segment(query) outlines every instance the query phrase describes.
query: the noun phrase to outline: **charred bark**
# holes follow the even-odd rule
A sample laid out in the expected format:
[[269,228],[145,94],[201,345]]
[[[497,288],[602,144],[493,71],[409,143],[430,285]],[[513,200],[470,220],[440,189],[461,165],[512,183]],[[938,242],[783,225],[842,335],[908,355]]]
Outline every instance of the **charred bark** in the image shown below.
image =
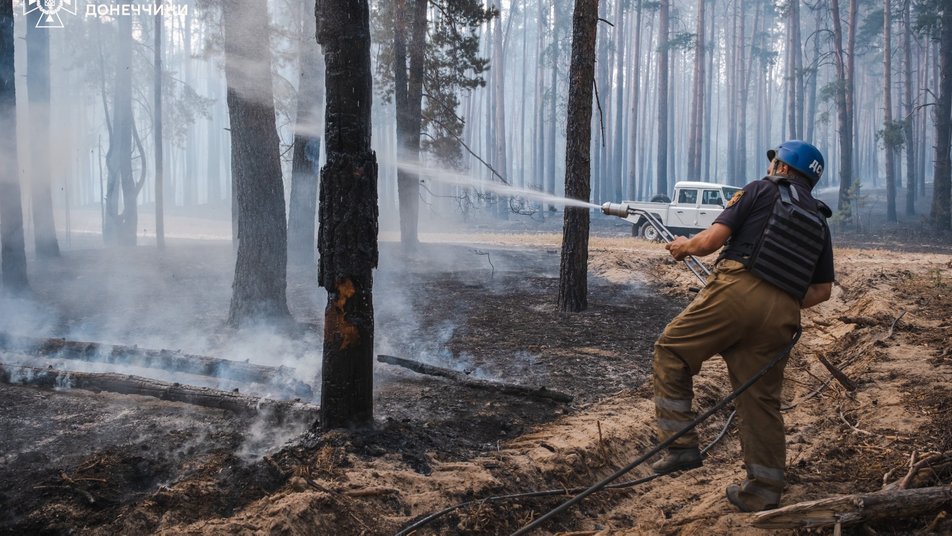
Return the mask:
[[279,155],[279,141],[275,124],[267,11],[264,6],[236,0],[227,0],[223,7],[225,50],[225,67],[228,90],[227,100],[231,125],[232,161],[238,209],[238,248],[228,323],[237,328],[249,322],[272,321],[280,324],[291,321],[286,299],[287,234],[282,176]]
[[329,292],[325,315],[321,401],[321,426],[325,429],[367,424],[372,421],[374,320],[373,309],[373,272],[378,260],[377,232],[378,224],[376,155],[370,150],[372,86],[370,51],[369,12],[367,0],[317,0],[317,35],[325,56],[327,97],[325,137],[327,144],[327,162],[321,173],[318,281]]
[[48,29],[35,27],[43,15],[38,8],[27,16],[27,88],[30,116],[30,168],[31,172],[30,191],[33,213],[34,240],[37,257],[45,258],[58,257],[60,253],[55,228],[52,201],[50,155],[50,43]]
[[15,80],[14,63],[14,20],[12,0],[0,0],[0,130],[3,134],[0,138],[0,159],[3,163],[0,167],[0,282],[3,290],[16,293],[24,292],[29,290],[27,275],[25,247],[20,183],[18,175]]
[[288,229],[288,252],[290,261],[299,264],[313,264],[315,259],[316,234],[315,230],[317,207],[319,165],[322,136],[320,130],[323,126],[321,108],[324,97],[323,74],[323,59],[316,41],[316,22],[310,15],[304,18],[304,32],[301,48],[297,122],[294,139]]
[[[587,202],[590,196],[591,150],[591,132],[596,34],[598,11],[598,0],[576,0],[573,18],[573,34],[566,139],[566,164],[565,185],[566,197]],[[587,309],[587,266],[590,216],[588,208],[566,207],[564,213],[563,236],[560,267],[560,278],[558,300],[559,310],[567,312],[579,312]]]

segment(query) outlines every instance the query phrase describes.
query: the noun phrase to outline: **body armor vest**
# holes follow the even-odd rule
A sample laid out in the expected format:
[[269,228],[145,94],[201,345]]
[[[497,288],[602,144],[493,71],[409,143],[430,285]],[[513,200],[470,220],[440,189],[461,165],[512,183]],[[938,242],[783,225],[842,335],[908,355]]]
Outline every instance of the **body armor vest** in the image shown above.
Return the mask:
[[[796,203],[799,199],[796,189],[780,177],[767,177],[779,190],[779,196],[774,204],[772,212],[757,243],[751,247],[735,247],[734,250],[745,249],[750,251],[738,251],[748,271],[799,299],[804,297],[809,286],[817,263],[823,250],[828,229],[823,214],[805,209]],[[729,244],[725,252],[733,246]],[[821,211],[819,204],[816,210]]]

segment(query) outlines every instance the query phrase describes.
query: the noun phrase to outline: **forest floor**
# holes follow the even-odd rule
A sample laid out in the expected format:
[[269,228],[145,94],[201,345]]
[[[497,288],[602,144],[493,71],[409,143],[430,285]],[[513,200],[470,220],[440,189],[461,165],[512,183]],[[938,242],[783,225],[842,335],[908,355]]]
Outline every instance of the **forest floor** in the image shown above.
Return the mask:
[[[513,493],[587,486],[628,463],[654,444],[650,366],[653,340],[691,298],[696,281],[683,265],[672,262],[661,245],[632,238],[618,223],[598,223],[590,244],[589,310],[576,315],[557,312],[560,235],[543,229],[426,234],[420,249],[411,255],[384,241],[375,283],[377,351],[469,373],[471,377],[547,388],[574,395],[571,403],[478,390],[376,362],[374,429],[318,433],[309,421],[286,423],[137,395],[0,384],[0,534],[393,534],[420,517],[461,502]],[[804,334],[787,365],[785,392],[789,483],[782,505],[843,494],[875,491],[906,474],[911,457],[952,451],[952,246],[911,238],[908,231],[842,237],[836,250],[837,279],[831,300],[803,313]],[[32,299],[0,298],[0,331],[31,337],[56,337],[177,350],[263,364],[296,367],[298,378],[319,387],[320,333],[325,296],[316,286],[313,268],[289,269],[289,306],[303,328],[291,336],[265,328],[236,333],[225,328],[234,255],[227,241],[176,241],[161,256],[153,247],[119,250],[71,248],[58,260],[31,266]],[[753,529],[750,515],[736,512],[724,499],[724,486],[744,478],[736,426],[707,453],[704,467],[623,490],[597,493],[550,522],[540,534],[797,534],[806,532]],[[565,496],[476,502],[433,521],[416,534],[508,534],[565,500]],[[952,533],[952,521],[933,512],[919,518],[878,520],[860,528],[883,534]],[[730,391],[723,360],[708,361],[695,383],[697,408],[708,408]],[[102,366],[60,358],[28,356],[0,350],[0,362],[102,372]],[[160,379],[260,395],[271,394],[267,386],[161,373]],[[700,426],[702,442],[711,442],[726,424],[729,407]],[[848,392],[820,362],[822,355],[857,385]],[[949,466],[916,485],[950,484]],[[622,480],[644,477],[649,469],[641,465]]]

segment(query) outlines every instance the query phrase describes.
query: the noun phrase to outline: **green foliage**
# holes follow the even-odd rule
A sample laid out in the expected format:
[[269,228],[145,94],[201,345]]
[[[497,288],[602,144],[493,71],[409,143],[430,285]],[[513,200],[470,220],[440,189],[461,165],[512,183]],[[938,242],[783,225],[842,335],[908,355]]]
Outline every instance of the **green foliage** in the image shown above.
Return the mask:
[[692,50],[695,48],[696,40],[696,34],[689,32],[679,32],[670,39],[667,44],[669,50],[684,51]]
[[891,148],[895,150],[901,149],[905,142],[905,137],[904,133],[905,121],[894,121],[884,122],[884,128],[876,132],[876,137],[877,141],[881,141],[884,148]]
[[938,40],[941,30],[941,18],[943,9],[952,9],[948,0],[916,0],[913,5],[914,31],[921,36],[926,36],[934,40]]
[[836,97],[845,89],[845,81],[834,79],[820,88],[818,96],[821,102],[835,101]]
[[[422,149],[430,152],[448,165],[459,165],[463,153],[459,142],[465,122],[457,113],[460,92],[469,91],[486,85],[482,74],[489,68],[489,60],[479,55],[479,28],[499,14],[494,8],[484,8],[482,2],[475,0],[436,0],[430,3],[436,8],[430,10],[424,55],[424,96],[422,130],[425,136],[421,143]],[[372,8],[372,34],[380,45],[377,57],[376,73],[377,89],[384,102],[391,102],[394,93],[393,4],[392,0],[379,0]]]
[[479,27],[499,15],[495,8],[485,9],[479,0],[443,0],[442,8],[437,10],[437,17],[431,23],[428,35],[425,59],[423,129],[428,135],[421,143],[421,147],[435,155],[446,165],[459,166],[462,158],[462,150],[459,142],[465,122],[456,112],[459,105],[459,92],[472,90],[485,85],[485,80],[482,75],[489,67],[489,60],[479,56]]
[[[779,52],[771,49],[758,46],[756,44],[751,46],[751,54],[753,58],[759,61],[762,67],[766,67],[775,65],[779,56]],[[758,35],[764,36],[765,34],[762,33]],[[762,41],[766,43],[770,41]]]
[[856,45],[859,50],[868,50],[874,48],[881,47],[883,38],[884,20],[884,10],[881,8],[868,12],[859,25],[856,38]]
[[[78,73],[80,81],[90,90],[89,95],[97,95],[97,99],[86,102],[101,111],[104,97],[111,118],[113,103],[113,85],[115,80],[116,22],[98,18],[93,22],[66,25],[64,29],[66,41],[70,44],[65,50],[64,63],[66,69]],[[185,57],[181,49],[173,50],[169,59],[163,63],[164,134],[176,147],[184,147],[189,129],[197,120],[210,117],[210,110],[215,100],[199,94],[193,87],[182,80],[183,75],[175,69],[183,65]],[[141,32],[134,32],[132,40],[133,52],[132,61],[133,107],[137,130],[144,139],[151,135],[153,118],[151,97],[154,68],[152,61],[152,23],[143,23]]]
[[[861,188],[862,182],[859,177],[854,177],[847,194],[847,205],[840,210],[837,210],[829,220],[830,223],[841,228],[850,223],[853,219],[866,204],[867,196],[861,194]],[[856,220],[858,225],[859,220],[857,216]]]

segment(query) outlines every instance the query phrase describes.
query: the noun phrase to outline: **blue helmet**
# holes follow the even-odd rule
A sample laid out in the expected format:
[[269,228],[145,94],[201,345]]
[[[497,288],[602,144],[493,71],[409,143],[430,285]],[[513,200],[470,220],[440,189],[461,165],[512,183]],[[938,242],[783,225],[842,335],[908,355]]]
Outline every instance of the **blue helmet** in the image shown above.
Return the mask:
[[801,140],[786,140],[775,149],[767,150],[767,156],[770,161],[777,159],[803,174],[811,183],[811,187],[815,186],[819,181],[825,165],[823,155],[815,146]]

